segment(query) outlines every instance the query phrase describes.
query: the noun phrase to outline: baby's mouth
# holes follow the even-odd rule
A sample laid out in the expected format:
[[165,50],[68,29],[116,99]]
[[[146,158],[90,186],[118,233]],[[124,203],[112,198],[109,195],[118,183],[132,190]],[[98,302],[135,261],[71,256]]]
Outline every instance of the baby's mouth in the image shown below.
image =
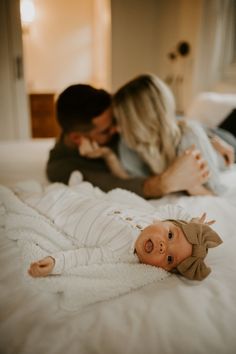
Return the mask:
[[153,249],[154,246],[152,241],[149,239],[150,240],[146,240],[148,241],[146,242],[144,247],[146,252],[149,253],[151,253]]

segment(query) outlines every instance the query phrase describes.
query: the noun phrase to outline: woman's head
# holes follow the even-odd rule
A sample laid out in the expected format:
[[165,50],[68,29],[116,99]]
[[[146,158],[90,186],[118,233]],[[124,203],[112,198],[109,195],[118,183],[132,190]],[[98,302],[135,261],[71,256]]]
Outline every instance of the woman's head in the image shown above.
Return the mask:
[[164,83],[154,75],[149,74],[139,76],[126,84],[117,91],[113,97],[113,111],[119,125],[126,144],[131,148],[137,151],[148,164],[155,173],[161,173],[176,156],[176,147],[179,142],[181,133],[175,118],[175,105],[172,93]]

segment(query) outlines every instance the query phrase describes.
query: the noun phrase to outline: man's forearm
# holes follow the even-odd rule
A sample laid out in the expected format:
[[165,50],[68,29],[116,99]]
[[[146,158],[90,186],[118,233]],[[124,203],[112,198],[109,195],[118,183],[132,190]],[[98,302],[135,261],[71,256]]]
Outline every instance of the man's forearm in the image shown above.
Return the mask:
[[170,193],[182,191],[186,190],[187,191],[202,185],[208,181],[209,175],[209,171],[208,166],[206,162],[202,157],[200,152],[193,146],[188,149],[181,155],[177,157],[174,161],[162,174],[148,178],[146,180],[144,183],[144,194],[146,198],[156,197],[160,197]]
[[144,197],[147,198],[158,198],[163,196],[172,192],[174,192],[174,189],[169,182],[168,176],[166,176],[166,173],[163,173],[159,175],[152,176],[146,179],[143,185],[143,189]]

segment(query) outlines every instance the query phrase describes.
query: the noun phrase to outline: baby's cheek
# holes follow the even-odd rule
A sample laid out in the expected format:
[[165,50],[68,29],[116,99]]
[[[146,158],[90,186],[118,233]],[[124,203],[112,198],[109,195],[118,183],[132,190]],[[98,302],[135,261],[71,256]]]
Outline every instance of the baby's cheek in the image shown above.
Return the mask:
[[155,266],[158,267],[165,269],[166,266],[163,260],[164,259],[158,259],[160,258],[155,255],[151,256],[149,256],[148,259],[148,261],[147,261],[149,265]]

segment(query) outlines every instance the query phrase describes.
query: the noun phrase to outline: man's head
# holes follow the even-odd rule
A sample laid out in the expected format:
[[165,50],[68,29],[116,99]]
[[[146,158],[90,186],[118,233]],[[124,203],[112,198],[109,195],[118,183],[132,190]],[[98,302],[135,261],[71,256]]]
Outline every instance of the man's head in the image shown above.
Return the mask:
[[135,246],[136,252],[140,261],[143,263],[160,267],[168,271],[173,271],[175,270],[184,276],[189,279],[202,280],[210,273],[211,269],[205,265],[204,260],[207,254],[208,248],[215,247],[219,245],[222,241],[215,231],[213,231],[209,225],[199,223],[187,222],[179,220],[166,220],[164,221],[159,221],[147,227],[142,231],[137,240]]
[[93,88],[92,86],[83,84],[71,85],[59,95],[57,102],[57,119],[63,131],[75,145],[79,145],[80,138],[83,136],[95,141],[102,145],[108,143],[112,136],[116,131],[116,130],[112,123],[111,98],[110,94],[104,90]]

